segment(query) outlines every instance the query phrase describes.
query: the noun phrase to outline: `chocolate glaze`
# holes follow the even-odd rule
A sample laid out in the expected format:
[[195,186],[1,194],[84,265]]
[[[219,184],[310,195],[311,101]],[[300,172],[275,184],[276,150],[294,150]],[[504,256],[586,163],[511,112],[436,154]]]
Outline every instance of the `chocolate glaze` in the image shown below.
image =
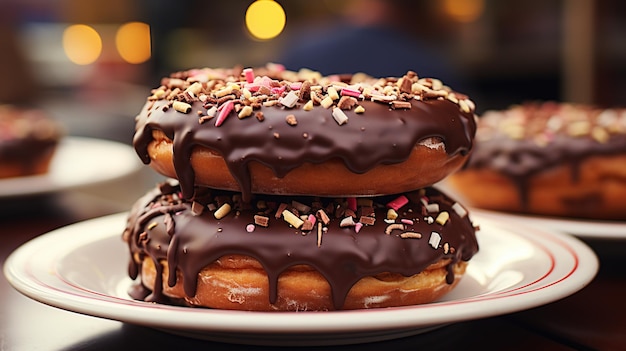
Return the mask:
[[[455,202],[432,187],[408,194],[409,203],[398,210],[397,224],[403,219],[411,219],[414,224],[405,224],[403,230],[394,230],[389,236],[384,232],[389,224],[384,221],[387,209],[383,205],[397,196],[374,197],[375,207],[375,224],[365,226],[357,233],[354,227],[340,227],[339,222],[346,214],[328,212],[331,219],[323,236],[322,243],[318,248],[316,230],[309,232],[291,227],[281,218],[274,218],[274,210],[267,211],[270,222],[267,227],[258,226],[251,234],[245,227],[254,222],[253,215],[261,211],[254,207],[258,200],[265,200],[267,204],[290,203],[295,199],[304,204],[313,204],[317,200],[324,209],[345,208],[345,199],[333,200],[308,197],[281,197],[266,195],[253,195],[253,201],[247,206],[232,200],[235,193],[204,189],[202,195],[197,194],[195,201],[205,205],[215,199],[230,199],[234,209],[230,214],[218,221],[208,209],[199,215],[192,215],[190,201],[181,200],[180,187],[167,185],[153,190],[137,201],[130,214],[124,236],[131,253],[129,273],[133,279],[140,275],[141,260],[148,258],[154,262],[158,273],[162,272],[162,260],[167,262],[171,272],[182,272],[185,292],[189,297],[195,294],[197,274],[203,267],[228,254],[246,255],[257,259],[268,274],[270,286],[270,303],[277,300],[277,281],[280,274],[289,267],[302,264],[311,266],[322,274],[330,284],[335,308],[340,309],[350,288],[361,278],[385,272],[391,272],[409,276],[419,273],[431,264],[449,258],[448,284],[454,279],[450,266],[460,260],[468,261],[478,250],[474,227],[467,215],[461,216],[451,207]],[[165,301],[161,288],[162,280],[158,279],[155,285],[147,288],[153,292],[148,298],[141,288],[135,298],[157,301]],[[448,212],[451,218],[443,225],[431,221],[442,211]],[[419,232],[424,236],[420,239],[403,239],[398,235],[404,231]],[[441,234],[441,241],[435,248],[428,243],[432,231]],[[424,203],[439,203],[439,212],[428,213]],[[176,277],[173,273],[166,281],[171,287],[176,283]]]
[[[580,165],[586,159],[593,156],[604,156],[622,154],[626,151],[626,118],[618,116],[622,111],[604,111],[617,114],[615,119],[599,117],[603,111],[584,106],[550,103],[529,103],[513,107],[510,111],[494,111],[487,113],[480,119],[477,133],[478,141],[475,145],[469,160],[464,167],[468,169],[477,168],[492,169],[510,178],[516,185],[523,210],[528,211],[528,201],[527,197],[529,182],[535,175],[565,164],[570,168],[572,182],[578,182]],[[564,199],[562,203],[581,215],[586,213],[583,203],[588,203],[582,199]],[[512,137],[503,126],[514,118],[518,119],[516,123],[524,128],[524,134]],[[568,131],[568,126],[580,121],[589,122],[588,132],[584,133]],[[610,131],[606,139],[599,140],[593,136],[592,131],[595,127]],[[585,198],[594,200],[594,204],[601,202],[601,194],[588,194]]]
[[[457,104],[447,99],[425,98],[419,101],[410,95],[408,99],[412,109],[393,109],[386,103],[357,100],[365,109],[364,114],[358,114],[352,109],[343,110],[350,120],[341,126],[333,119],[332,110],[317,105],[310,112],[302,109],[303,101],[298,102],[294,108],[286,108],[279,104],[269,107],[264,106],[258,110],[264,114],[264,122],[252,117],[238,119],[234,113],[218,128],[212,120],[201,124],[193,114],[197,111],[205,115],[209,106],[199,101],[190,101],[192,113],[185,114],[168,107],[172,102],[165,99],[149,101],[138,116],[134,145],[137,152],[143,162],[147,164],[151,161],[147,151],[148,144],[152,141],[152,130],[160,130],[173,141],[174,167],[185,197],[192,198],[195,176],[189,160],[194,147],[201,146],[214,150],[223,156],[233,176],[239,184],[245,199],[250,197],[251,181],[247,165],[253,160],[268,166],[279,178],[306,162],[317,164],[332,159],[340,159],[348,169],[355,173],[364,173],[378,165],[398,163],[406,161],[417,142],[433,137],[443,141],[448,155],[466,154],[471,150],[476,127],[472,111],[462,112]],[[285,117],[292,113],[299,122],[294,126],[285,123]]]

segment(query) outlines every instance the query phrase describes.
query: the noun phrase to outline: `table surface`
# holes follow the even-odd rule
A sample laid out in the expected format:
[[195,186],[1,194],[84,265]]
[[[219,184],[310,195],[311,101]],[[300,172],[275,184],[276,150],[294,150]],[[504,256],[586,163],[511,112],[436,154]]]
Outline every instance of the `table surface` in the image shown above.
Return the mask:
[[[588,241],[600,258],[600,269],[595,279],[579,292],[553,303],[522,312],[448,325],[420,335],[376,343],[330,347],[323,349],[362,350],[388,348],[396,350],[427,348],[427,350],[445,350],[459,347],[486,350],[496,349],[519,350],[537,349],[548,350],[626,350],[626,304],[623,299],[626,288],[625,260],[620,253],[626,252],[626,243],[618,241]],[[51,307],[27,298],[12,288],[2,274],[0,282],[0,350],[100,350],[174,349],[252,350],[274,349],[276,347],[233,345],[187,338],[148,328],[84,315]],[[12,251],[30,239],[67,224],[122,211],[122,206],[106,201],[101,201],[93,196],[74,192],[33,197],[16,201],[0,201],[0,260],[2,264]]]

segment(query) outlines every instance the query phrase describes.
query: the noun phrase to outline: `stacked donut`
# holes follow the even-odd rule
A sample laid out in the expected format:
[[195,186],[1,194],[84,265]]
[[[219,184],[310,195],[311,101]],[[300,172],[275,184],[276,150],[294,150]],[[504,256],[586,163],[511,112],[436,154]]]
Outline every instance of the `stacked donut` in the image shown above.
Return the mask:
[[436,79],[420,78],[412,71],[402,77],[377,79],[361,74],[325,77],[308,70],[293,72],[276,65],[252,69],[197,69],[174,73],[161,81],[161,86],[153,90],[136,119],[135,147],[140,158],[158,172],[170,178],[137,201],[130,213],[123,236],[131,253],[129,275],[138,282],[130,294],[137,299],[224,309],[261,310],[335,310],[410,305],[434,301],[453,288],[463,274],[468,261],[478,250],[474,226],[463,206],[431,186],[464,165],[471,149],[476,128],[473,102]]
[[477,134],[477,140],[471,159],[463,170],[451,176],[448,183],[473,206],[494,210],[552,216],[576,218],[622,220],[626,218],[626,109],[604,109],[579,104],[548,102],[529,102],[501,111],[488,111],[480,118]]

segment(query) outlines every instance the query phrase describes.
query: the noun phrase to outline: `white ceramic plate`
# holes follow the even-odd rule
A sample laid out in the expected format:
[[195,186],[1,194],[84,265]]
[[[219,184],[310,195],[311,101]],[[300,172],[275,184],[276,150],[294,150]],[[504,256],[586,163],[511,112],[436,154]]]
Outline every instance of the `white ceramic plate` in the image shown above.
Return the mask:
[[126,275],[129,255],[121,237],[126,214],[117,214],[67,226],[34,239],[16,250],[5,263],[4,272],[10,283],[23,294],[36,300],[56,307],[89,315],[151,327],[189,336],[225,342],[272,345],[321,345],[369,342],[417,334],[445,324],[520,311],[554,301],[576,292],[592,280],[598,269],[597,257],[587,246],[574,237],[521,225],[508,227],[502,222],[474,215],[474,222],[480,226],[479,238],[480,252],[472,259],[465,276],[454,291],[438,302],[418,306],[370,310],[326,312],[276,312],[272,313],[231,311],[170,306],[134,301],[125,293],[132,282]]
[[574,235],[581,238],[588,239],[626,239],[626,222],[578,219],[538,216],[508,213],[484,210],[480,209],[472,209],[471,213],[478,214],[482,216],[504,222],[508,222],[513,221],[554,231],[558,231]]
[[102,182],[118,179],[138,171],[142,165],[134,151],[131,147],[117,142],[95,139],[78,137],[66,137],[61,141],[51,163],[48,174],[34,176],[0,179],[0,199],[21,196],[41,194],[61,191],[83,186],[89,186],[98,184]]

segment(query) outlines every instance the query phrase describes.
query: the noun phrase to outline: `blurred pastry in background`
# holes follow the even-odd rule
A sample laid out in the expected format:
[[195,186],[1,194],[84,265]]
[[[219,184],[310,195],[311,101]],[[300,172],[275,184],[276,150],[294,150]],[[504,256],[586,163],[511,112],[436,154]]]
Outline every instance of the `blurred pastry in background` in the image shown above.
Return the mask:
[[480,118],[473,152],[468,163],[462,170],[450,176],[447,184],[466,200],[467,205],[485,209],[529,214],[590,219],[626,220],[626,125],[626,109],[602,109],[590,106],[552,102],[529,102],[501,111],[488,111]]
[[0,105],[0,178],[16,177],[43,174],[48,171],[54,153],[63,134],[63,128],[43,111],[33,108],[24,108],[12,105]]

